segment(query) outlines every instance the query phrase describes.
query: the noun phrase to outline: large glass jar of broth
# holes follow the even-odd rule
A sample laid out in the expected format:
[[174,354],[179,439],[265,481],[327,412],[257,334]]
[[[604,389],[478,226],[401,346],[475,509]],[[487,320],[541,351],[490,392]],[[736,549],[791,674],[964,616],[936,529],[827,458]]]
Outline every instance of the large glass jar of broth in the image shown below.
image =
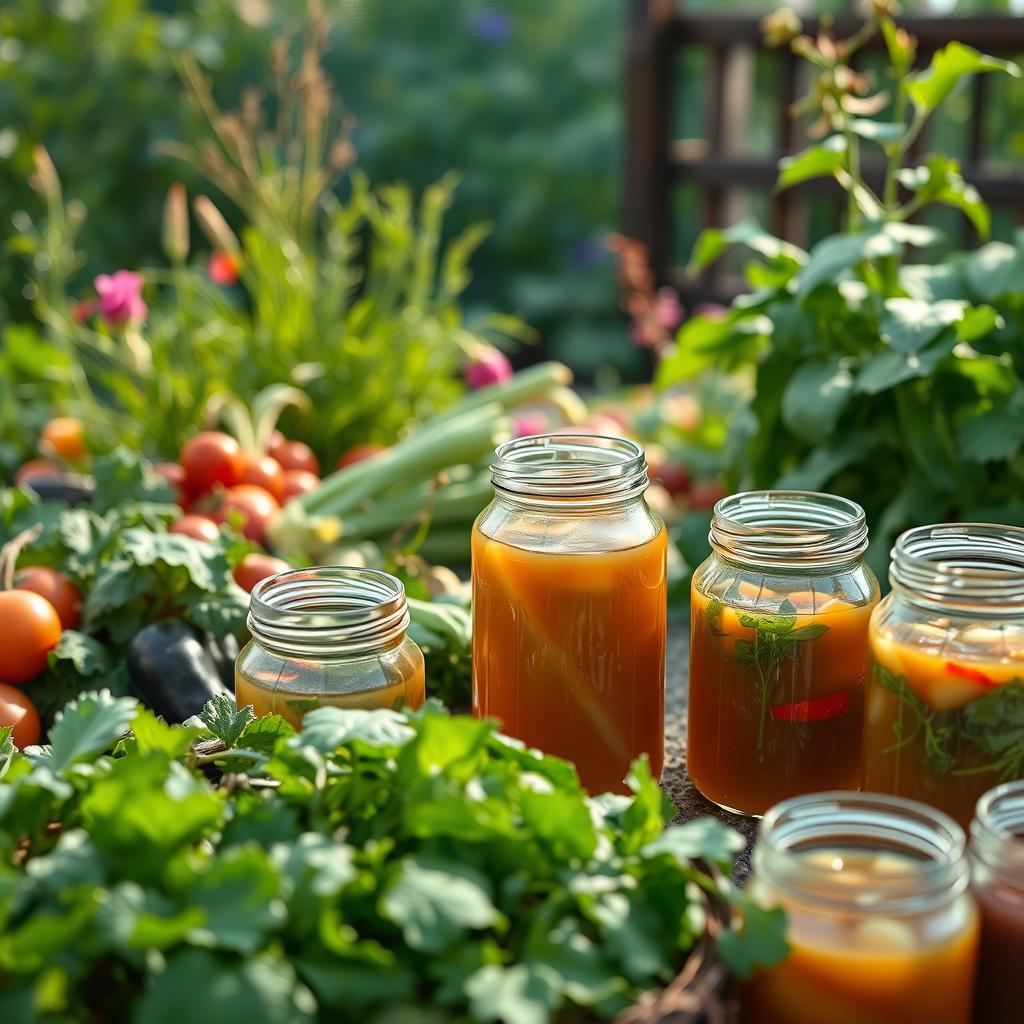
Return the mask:
[[783,907],[787,913],[789,954],[778,966],[758,972],[743,989],[743,1020],[749,1024],[934,1024],[970,1023],[979,938],[978,913],[969,890],[969,869],[964,831],[946,815],[914,801],[872,793],[826,792],[796,797],[773,808],[765,815],[752,858],[753,875],[747,891],[759,905]]
[[723,499],[715,505],[709,538],[714,552],[694,573],[691,588],[691,636],[687,750],[688,771],[698,791],[718,805],[738,813],[757,815],[782,799],[822,789],[855,789],[860,784],[863,704],[868,664],[867,635],[870,614],[879,597],[877,580],[861,559],[868,543],[864,511],[846,498],[810,492],[765,491],[740,493]]
[[418,708],[424,701],[424,658],[418,646],[406,634],[410,619],[403,583],[387,572],[355,567],[316,567],[283,573],[260,582],[252,591],[248,624],[252,638],[236,658],[235,691],[238,708],[251,704],[257,715],[278,713],[298,728],[306,711],[325,705],[347,708]]
[[620,438],[579,435],[545,435],[516,439],[498,448],[491,468],[496,497],[477,519],[473,534],[473,713],[501,719],[505,733],[576,764],[582,783],[592,792],[623,791],[632,760],[646,753],[655,778],[663,768],[666,625],[666,527],[643,499],[648,482],[644,451],[634,442]]
[[1024,752],[1020,724],[1024,716],[1024,529],[986,524],[942,524],[911,529],[899,537],[893,550],[890,574],[892,590],[873,613],[870,634],[872,666],[866,709],[864,788],[919,799],[945,811],[966,827],[982,794],[996,783],[1024,777]]

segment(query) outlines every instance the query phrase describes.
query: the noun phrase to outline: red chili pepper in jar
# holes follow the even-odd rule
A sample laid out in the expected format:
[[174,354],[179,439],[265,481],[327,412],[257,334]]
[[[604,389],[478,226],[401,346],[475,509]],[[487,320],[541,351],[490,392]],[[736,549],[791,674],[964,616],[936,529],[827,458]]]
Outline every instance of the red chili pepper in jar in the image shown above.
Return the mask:
[[985,673],[975,668],[970,667],[951,662],[945,663],[945,669],[948,674],[974,682],[989,687],[996,685],[995,681]]
[[821,697],[773,706],[771,710],[772,718],[779,721],[800,722],[814,722],[827,720],[841,716],[848,710],[850,703],[850,692],[844,689]]

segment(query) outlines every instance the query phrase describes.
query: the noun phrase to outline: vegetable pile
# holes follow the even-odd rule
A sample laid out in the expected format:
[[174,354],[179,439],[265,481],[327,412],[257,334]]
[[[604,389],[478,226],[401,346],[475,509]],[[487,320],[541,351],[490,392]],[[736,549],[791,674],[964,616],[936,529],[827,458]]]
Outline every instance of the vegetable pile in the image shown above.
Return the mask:
[[[257,720],[226,698],[214,701],[188,726],[168,726],[132,700],[102,692],[83,695],[59,714],[46,747],[15,754],[6,729],[0,734],[0,1019],[28,1022],[54,1017],[73,1022],[216,1020],[226,1024],[300,1024],[319,1020],[544,1022],[561,1019],[575,1006],[606,1018],[674,975],[706,924],[701,890],[728,899],[740,924],[718,937],[718,950],[739,974],[785,955],[782,913],[760,909],[697,864],[696,857],[726,872],[742,838],[710,818],[665,830],[666,802],[642,760],[633,767],[633,796],[586,797],[571,766],[497,735],[492,722],[450,717],[434,704],[413,715],[321,708],[308,714],[301,737],[276,715]],[[211,765],[225,770],[220,786],[210,781]]]

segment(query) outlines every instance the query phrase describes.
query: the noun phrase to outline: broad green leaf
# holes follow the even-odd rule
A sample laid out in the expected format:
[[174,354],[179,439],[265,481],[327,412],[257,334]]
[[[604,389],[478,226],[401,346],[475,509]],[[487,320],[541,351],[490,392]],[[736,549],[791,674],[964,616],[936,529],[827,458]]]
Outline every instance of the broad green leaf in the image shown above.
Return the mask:
[[666,852],[684,867],[690,867],[695,859],[703,859],[720,866],[730,865],[736,853],[745,848],[746,840],[737,832],[712,817],[702,817],[681,825],[673,825],[642,849],[644,856],[654,856]]
[[901,266],[899,270],[899,283],[909,298],[929,303],[950,299],[963,299],[965,295],[965,283],[957,262],[947,261],[940,264],[911,264]]
[[850,129],[859,137],[885,145],[897,142],[901,140],[906,131],[905,125],[897,122],[887,122],[858,118],[854,118],[850,123]]
[[25,873],[38,883],[43,890],[59,896],[70,891],[74,886],[98,886],[104,883],[104,867],[101,857],[83,829],[71,829],[61,834],[53,848],[49,852],[25,861]]
[[877,353],[864,362],[855,382],[855,391],[870,394],[877,394],[890,389],[907,380],[931,375],[940,361],[950,353],[957,343],[955,331],[942,332],[933,343],[919,352],[904,353],[892,350]]
[[741,979],[749,978],[756,966],[769,967],[781,961],[787,954],[789,949],[786,939],[786,915],[781,907],[763,908],[749,899],[742,899],[741,904],[742,924],[734,926],[718,937],[717,944],[718,950],[733,972]]
[[867,431],[855,431],[841,434],[828,444],[814,448],[800,463],[773,482],[776,487],[784,489],[809,490],[822,490],[838,473],[864,459],[879,445],[879,438]]
[[882,227],[882,231],[897,242],[903,244],[921,248],[940,244],[945,238],[944,234],[938,229],[927,225],[898,222],[887,222]]
[[974,293],[983,301],[992,302],[1019,291],[1024,277],[1024,253],[1013,246],[1000,242],[991,242],[970,253],[964,261],[963,268],[968,283]]
[[753,356],[772,332],[772,322],[765,316],[747,314],[741,311],[735,311],[721,320],[703,316],[694,316],[687,320],[678,331],[674,349],[659,365],[655,380],[657,388],[665,388],[694,378],[710,367],[726,371],[736,363]]
[[895,394],[901,432],[906,446],[920,470],[940,491],[951,494],[958,490],[958,467],[953,442],[942,405],[934,401],[931,391],[921,391],[909,386],[897,390]]
[[836,281],[840,274],[866,259],[874,259],[900,253],[903,245],[884,232],[876,231],[832,235],[819,242],[810,252],[807,262],[798,276],[796,293],[798,300],[804,300],[820,284]]
[[[343,960],[337,956],[303,956],[292,959],[302,979],[314,991],[321,1010],[334,1010],[338,1021],[348,1019],[361,1020],[370,1018],[357,1015],[374,1007],[387,1006],[414,996],[418,979],[412,968],[399,962],[384,965],[352,960]],[[330,1016],[322,1012],[320,1020]]]
[[553,1011],[561,1004],[558,973],[543,965],[514,964],[507,967],[492,965],[484,966],[467,980],[466,989],[474,1021],[499,1021],[505,1024],[548,1024],[553,1018]]
[[120,540],[120,549],[135,565],[148,566],[159,564],[186,568],[191,582],[201,590],[215,593],[222,582],[215,573],[210,555],[212,550],[209,544],[180,534],[159,534],[146,529],[132,528],[123,531]]
[[303,720],[303,732],[289,741],[292,747],[308,745],[324,753],[328,753],[353,740],[360,740],[373,746],[398,747],[405,745],[415,734],[402,714],[386,709],[373,710],[321,707],[307,713]]
[[316,896],[322,898],[334,897],[356,877],[352,848],[339,841],[311,832],[307,832],[298,837],[293,843],[276,843],[271,852],[274,864],[287,880],[291,890],[284,893],[287,899],[298,888],[307,887]]
[[57,647],[48,654],[49,667],[56,670],[61,662],[66,662],[78,675],[86,677],[110,672],[110,662],[106,648],[90,636],[67,628],[62,633]]
[[968,308],[961,319],[954,325],[956,330],[958,339],[963,342],[970,343],[989,335],[992,331],[1003,328],[1005,323],[1002,317],[992,306],[982,305]]
[[597,838],[588,808],[581,792],[540,792],[527,790],[521,795],[523,822],[559,860],[569,860],[573,858],[588,859],[594,854],[597,844]]
[[996,405],[984,411],[966,416],[960,421],[957,433],[957,449],[962,457],[977,462],[987,462],[1008,460],[1016,454],[1024,443],[1024,403],[1016,399]]
[[904,353],[918,352],[932,341],[943,331],[963,318],[968,305],[961,301],[946,300],[931,304],[911,299],[893,298],[885,301],[885,314],[881,323],[881,338],[894,350]]
[[629,893],[621,891],[598,896],[589,912],[600,929],[603,946],[607,954],[619,962],[620,968],[627,978],[638,983],[647,978],[674,974],[672,960],[666,948],[664,922],[656,907],[631,897]]
[[558,988],[574,1003],[580,1006],[601,1007],[602,1016],[625,1008],[629,1001],[626,997],[627,983],[618,973],[599,945],[584,932],[577,921],[567,918],[549,928],[543,921],[537,922],[542,926],[533,930],[524,948],[524,959],[527,965],[542,965],[558,974]]
[[131,730],[135,738],[138,750],[144,754],[152,750],[163,751],[169,758],[176,758],[184,755],[194,741],[205,733],[199,728],[176,725],[170,726],[148,709],[140,708],[132,721]]
[[813,443],[819,443],[831,433],[852,392],[854,379],[850,369],[851,359],[843,356],[834,356],[827,359],[809,361],[801,364],[791,378],[783,395],[781,413],[783,421],[794,434]]
[[900,183],[915,194],[918,201],[948,205],[958,209],[970,220],[982,238],[989,237],[991,219],[989,210],[975,187],[966,182],[961,175],[958,160],[939,154],[933,154],[927,158],[925,165],[912,168],[903,168],[896,174]]
[[398,761],[400,775],[409,778],[429,777],[442,771],[462,778],[474,774],[494,728],[490,721],[431,714],[422,719],[417,733],[401,752]]
[[152,889],[145,889],[133,882],[121,882],[106,892],[96,915],[96,929],[105,942],[120,953],[153,949],[166,949],[181,943],[193,928],[203,923],[203,910],[192,906],[179,908],[174,902]]
[[820,144],[812,146],[795,155],[784,157],[779,162],[779,173],[776,188],[780,190],[810,179],[823,176],[830,176],[843,167],[846,159],[847,147],[845,138],[840,135],[833,135]]
[[93,757],[109,749],[128,729],[137,712],[139,705],[134,699],[126,697],[115,698],[106,690],[81,694],[79,698],[70,702],[56,716],[50,734],[50,749],[49,767],[57,774],[79,761]]
[[163,970],[150,976],[138,1005],[137,1019],[148,1024],[181,1024],[185,1021],[215,1020],[220,1024],[315,1024],[317,1006],[312,994],[297,978],[293,967],[285,959],[267,954],[246,958],[225,959],[207,950],[184,948],[171,954]]
[[257,719],[251,705],[238,709],[234,699],[226,694],[219,694],[208,701],[200,712],[198,718],[206,728],[230,748],[234,745],[248,725]]
[[407,944],[413,949],[423,952],[437,954],[450,946],[468,930],[502,925],[502,918],[492,902],[485,877],[466,865],[432,858],[410,857],[403,858],[399,872],[381,898],[380,908],[383,915],[399,927]]
[[1015,63],[985,55],[974,49],[961,43],[954,41],[936,52],[927,68],[908,77],[906,86],[909,97],[920,112],[929,113],[939,105],[965,76],[976,73],[998,71],[1007,73],[1014,77],[1020,77],[1020,69]]
[[775,237],[766,232],[754,218],[749,217],[726,229],[713,228],[705,229],[698,238],[688,268],[691,273],[701,270],[722,255],[730,245],[743,245],[767,260],[774,261],[784,258],[803,264],[807,254],[798,247]]

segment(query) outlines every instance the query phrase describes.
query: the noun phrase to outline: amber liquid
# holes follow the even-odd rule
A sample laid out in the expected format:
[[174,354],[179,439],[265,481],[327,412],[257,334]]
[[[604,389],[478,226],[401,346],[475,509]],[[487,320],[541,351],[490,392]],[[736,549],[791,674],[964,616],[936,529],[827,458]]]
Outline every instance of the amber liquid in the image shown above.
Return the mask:
[[584,786],[592,792],[628,792],[623,782],[635,757],[647,753],[654,777],[660,777],[664,758],[664,692],[666,629],[666,536],[664,528],[652,541],[629,549],[597,553],[554,553],[526,550],[490,539],[473,530],[473,714],[499,718],[506,733],[530,745],[574,762]]
[[[951,657],[937,650],[929,652],[912,643],[902,644],[872,629],[872,673],[868,693],[865,723],[864,789],[889,793],[925,802],[949,814],[966,828],[972,819],[977,801],[989,788],[1006,779],[997,771],[985,769],[997,759],[979,749],[964,736],[964,710],[971,702],[992,693],[996,687],[1015,683],[1024,673],[1022,664]],[[928,753],[929,731],[923,728],[909,698],[916,699],[931,722],[931,737],[948,736],[942,746],[951,756],[951,763],[944,766]],[[892,686],[905,687],[906,698],[893,691]]]
[[251,675],[244,674],[236,668],[235,679],[236,705],[241,708],[251,704],[258,717],[277,713],[297,728],[301,728],[302,718],[308,711],[321,706],[370,709],[384,708],[398,710],[407,707],[413,709],[420,707],[425,700],[425,678],[422,663],[410,666],[398,677],[387,681],[384,685],[334,692],[322,685],[312,685],[308,674],[298,665],[292,670],[257,671]]
[[[807,913],[793,907],[790,917],[790,954],[779,966],[758,972],[743,988],[743,1021],[747,1024],[969,1024],[978,948],[978,917],[973,905],[956,912],[965,919],[946,924],[941,938],[932,937],[935,923],[884,914]],[[848,852],[836,851],[839,856],[849,858]],[[849,884],[857,885],[856,877],[850,877]]]
[[[741,624],[740,616],[771,617],[753,607],[712,606],[708,598],[694,587],[691,594],[691,639],[687,747],[688,770],[696,788],[710,800],[730,810],[758,816],[783,799],[824,789],[860,789],[863,699],[867,668],[867,631],[872,606],[854,606],[834,598],[806,593],[789,595],[797,610],[794,628],[825,627],[820,635],[791,644],[791,653],[775,663],[769,656],[755,665],[743,657],[745,645],[757,643],[756,629]],[[796,706],[808,701],[805,721]]]
[[974,891],[981,913],[981,947],[974,1019],[977,1024],[1018,1024],[1024,1017],[1024,889],[995,880],[974,886]]

